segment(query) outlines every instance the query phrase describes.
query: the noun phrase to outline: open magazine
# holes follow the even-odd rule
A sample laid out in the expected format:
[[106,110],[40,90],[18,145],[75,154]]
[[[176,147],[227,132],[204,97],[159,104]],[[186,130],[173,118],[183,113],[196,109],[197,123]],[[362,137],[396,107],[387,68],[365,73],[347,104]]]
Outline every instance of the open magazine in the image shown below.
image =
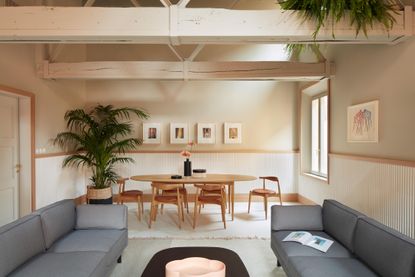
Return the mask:
[[291,232],[287,237],[283,239],[283,241],[287,241],[298,242],[302,244],[303,245],[311,247],[323,252],[327,252],[327,251],[331,245],[332,245],[333,241],[319,236],[314,236],[308,232],[302,231],[294,231],[296,232]]

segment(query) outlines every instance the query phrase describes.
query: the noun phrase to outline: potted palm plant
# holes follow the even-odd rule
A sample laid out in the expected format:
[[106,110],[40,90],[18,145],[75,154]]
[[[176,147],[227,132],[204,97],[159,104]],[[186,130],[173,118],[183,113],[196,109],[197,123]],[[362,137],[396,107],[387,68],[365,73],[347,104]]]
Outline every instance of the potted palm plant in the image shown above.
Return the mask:
[[54,140],[54,143],[58,145],[63,149],[71,154],[64,159],[62,166],[86,167],[90,169],[92,173],[90,179],[91,183],[87,188],[87,198],[90,204],[97,204],[112,203],[112,194],[111,185],[115,183],[119,177],[115,171],[114,166],[119,163],[125,163],[134,162],[132,158],[122,156],[126,151],[134,149],[143,142],[140,139],[128,137],[132,132],[132,124],[128,121],[131,114],[135,115],[140,119],[146,119],[150,116],[144,111],[139,109],[125,107],[121,108],[115,108],[111,105],[104,106],[98,105],[90,110],[78,109],[71,110],[66,112],[64,117],[67,124],[68,131],[59,133]]

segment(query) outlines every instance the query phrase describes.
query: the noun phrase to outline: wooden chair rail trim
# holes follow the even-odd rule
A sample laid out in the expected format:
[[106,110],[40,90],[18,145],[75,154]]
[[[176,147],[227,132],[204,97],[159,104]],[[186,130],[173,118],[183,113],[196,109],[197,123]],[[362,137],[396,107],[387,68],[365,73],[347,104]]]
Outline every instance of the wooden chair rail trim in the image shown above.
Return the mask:
[[[206,150],[192,151],[192,153],[207,154],[233,153],[237,154],[241,153],[264,154],[298,154],[299,150],[297,149],[284,151],[272,150],[245,149],[240,150],[236,149],[234,150]],[[181,150],[143,150],[127,151],[126,154],[179,154]],[[35,157],[37,159],[64,156],[74,154],[74,152],[55,152],[51,153],[36,154]]]
[[332,157],[347,159],[353,160],[368,161],[366,162],[380,163],[394,165],[399,165],[409,167],[415,167],[415,161],[413,160],[407,160],[395,159],[379,157],[371,156],[357,155],[353,154],[341,153],[330,153],[329,156]]

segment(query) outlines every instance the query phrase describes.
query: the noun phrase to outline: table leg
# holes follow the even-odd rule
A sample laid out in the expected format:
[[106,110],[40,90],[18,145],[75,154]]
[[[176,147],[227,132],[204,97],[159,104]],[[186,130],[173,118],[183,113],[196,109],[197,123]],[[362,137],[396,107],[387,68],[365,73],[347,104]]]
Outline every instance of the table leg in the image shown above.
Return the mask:
[[231,185],[231,193],[232,197],[231,202],[232,208],[231,206],[232,210],[232,222],[234,219],[234,205],[235,201],[234,196],[235,198],[234,191],[234,182],[232,182]]
[[230,215],[231,213],[231,184],[228,184],[228,211]]

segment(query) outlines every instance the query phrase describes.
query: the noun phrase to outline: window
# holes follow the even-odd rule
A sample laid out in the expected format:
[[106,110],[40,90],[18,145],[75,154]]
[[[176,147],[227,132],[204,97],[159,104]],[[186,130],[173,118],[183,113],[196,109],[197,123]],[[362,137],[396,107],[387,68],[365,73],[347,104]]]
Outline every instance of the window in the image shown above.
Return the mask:
[[329,176],[328,168],[329,166],[328,156],[329,148],[329,141],[328,137],[329,133],[329,80],[325,79],[301,90],[301,119],[300,134],[301,132],[300,142],[301,172],[305,175],[314,177],[328,182]]
[[313,98],[311,106],[311,171],[314,174],[322,176],[327,178],[328,168],[327,156],[328,154],[328,131],[328,95],[323,95],[318,97]]

